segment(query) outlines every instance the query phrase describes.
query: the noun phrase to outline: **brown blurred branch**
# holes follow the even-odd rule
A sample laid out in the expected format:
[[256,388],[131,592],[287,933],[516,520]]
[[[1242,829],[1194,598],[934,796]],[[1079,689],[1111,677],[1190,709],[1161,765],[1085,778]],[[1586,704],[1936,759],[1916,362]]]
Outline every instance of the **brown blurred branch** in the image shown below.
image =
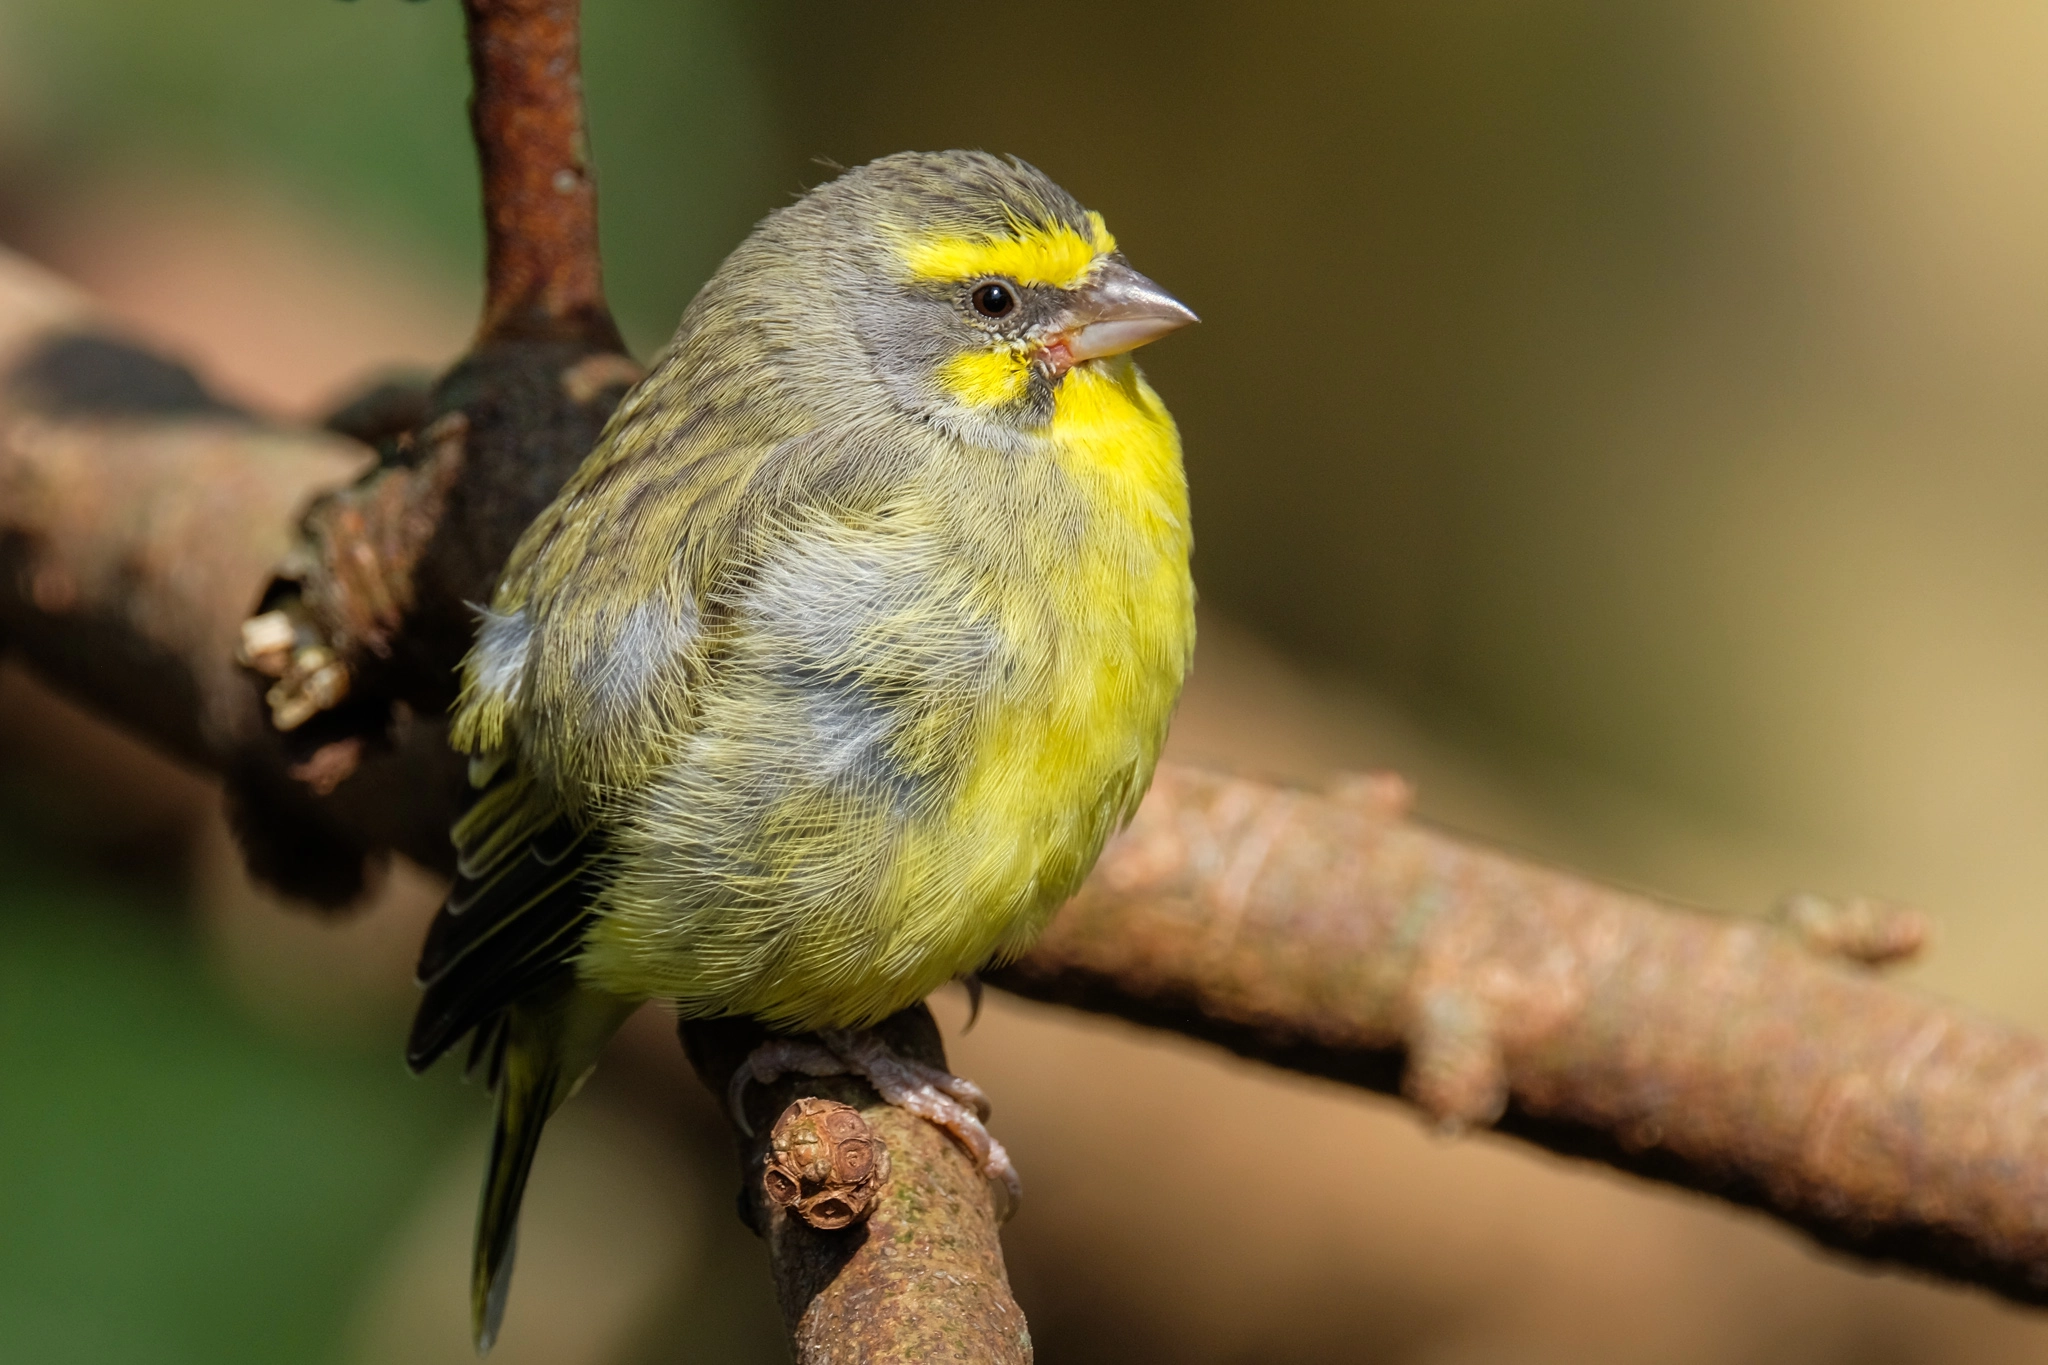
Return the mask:
[[446,835],[429,832],[448,815],[456,777],[436,728],[399,719],[345,790],[319,797],[291,771],[305,759],[268,725],[260,692],[233,661],[239,628],[290,543],[293,520],[311,497],[363,471],[372,452],[338,436],[266,425],[217,401],[183,368],[129,344],[98,323],[80,296],[26,263],[0,253],[0,642],[60,687],[184,761],[230,776],[243,796],[237,814],[244,827],[275,830],[278,857],[294,862],[300,875],[359,883],[366,853],[393,848],[432,862],[445,857]]

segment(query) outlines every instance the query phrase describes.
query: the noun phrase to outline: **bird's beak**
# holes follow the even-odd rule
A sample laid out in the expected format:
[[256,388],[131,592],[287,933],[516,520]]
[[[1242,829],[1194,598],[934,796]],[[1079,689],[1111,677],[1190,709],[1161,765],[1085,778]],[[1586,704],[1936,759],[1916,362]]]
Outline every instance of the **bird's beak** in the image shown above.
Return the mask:
[[1110,259],[1078,293],[1061,322],[1055,347],[1063,352],[1068,364],[1117,355],[1136,349],[1168,333],[1199,320],[1192,311],[1146,277],[1120,262]]

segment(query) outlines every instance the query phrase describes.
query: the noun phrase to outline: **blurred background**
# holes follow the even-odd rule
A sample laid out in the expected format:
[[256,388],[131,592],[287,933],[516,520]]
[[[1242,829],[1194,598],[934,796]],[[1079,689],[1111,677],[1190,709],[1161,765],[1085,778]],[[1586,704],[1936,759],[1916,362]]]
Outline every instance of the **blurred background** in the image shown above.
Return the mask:
[[[585,0],[587,85],[614,305],[643,356],[750,222],[840,165],[907,147],[977,146],[1024,155],[1105,213],[1132,258],[1206,319],[1145,357],[1183,426],[1196,505],[1204,642],[1173,742],[1181,757],[1284,778],[1393,766],[1416,779],[1427,818],[1603,877],[1744,915],[1795,889],[1883,893],[1933,909],[1943,933],[1913,983],[2042,1029],[2048,1008],[2048,7],[2019,0],[1513,0],[850,6],[814,0]],[[0,1362],[451,1364],[468,1359],[461,1288],[487,1108],[477,1090],[399,1064],[413,950],[438,888],[398,865],[362,914],[327,922],[270,901],[240,875],[212,790],[0,667]],[[1045,1361],[1513,1363],[2048,1361],[2048,1316],[1826,1258],[1763,1220],[1484,1138],[1444,1142],[1399,1107],[1116,1025],[997,999],[953,1056],[989,1088],[1032,1195],[1005,1241]],[[0,239],[82,282],[130,326],[263,411],[311,416],[376,369],[454,356],[475,316],[481,247],[455,0],[0,0]],[[760,1250],[733,1218],[730,1149],[659,1019],[641,1018],[549,1135],[530,1200],[518,1290],[495,1362],[605,1365],[782,1358]],[[1127,1139],[1157,1106],[1199,1104],[1208,1118],[1183,1155],[1200,1207],[1172,1198]],[[1339,1173],[1307,1166],[1294,1136],[1314,1122]]]

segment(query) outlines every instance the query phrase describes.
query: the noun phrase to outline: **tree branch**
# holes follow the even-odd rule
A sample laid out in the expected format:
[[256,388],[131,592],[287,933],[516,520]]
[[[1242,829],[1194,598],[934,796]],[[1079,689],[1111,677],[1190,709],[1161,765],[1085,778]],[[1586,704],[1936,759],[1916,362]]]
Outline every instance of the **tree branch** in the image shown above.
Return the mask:
[[[576,0],[465,0],[473,78],[472,120],[483,176],[488,249],[486,310],[472,350],[432,384],[411,391],[386,385],[337,412],[328,424],[376,447],[377,462],[350,485],[331,488],[309,504],[239,640],[240,658],[270,680],[263,696],[289,762],[318,797],[340,796],[354,773],[420,731],[434,731],[454,698],[455,670],[474,630],[474,604],[488,602],[498,573],[517,538],[581,461],[640,368],[627,356],[602,294],[593,188],[584,144]],[[289,894],[321,904],[345,904],[361,887],[362,849],[304,820],[270,818],[278,799],[259,777],[230,771],[231,802],[254,871]],[[456,768],[446,762],[423,789],[446,804]]]
[[470,114],[483,177],[487,239],[486,300],[479,340],[543,339],[581,341],[603,350],[623,352],[624,347],[603,295],[594,186],[584,125],[579,48],[580,0],[464,0],[474,87]]
[[262,424],[216,400],[184,367],[138,349],[97,321],[81,297],[28,264],[0,252],[0,644],[30,661],[47,679],[176,757],[235,779],[239,824],[277,832],[270,846],[300,877],[359,887],[365,853],[392,847],[432,863],[445,860],[446,836],[427,834],[451,812],[457,769],[439,755],[438,726],[401,719],[345,790],[319,794],[293,771],[310,758],[268,725],[261,691],[234,662],[238,630],[291,541],[291,526],[309,499],[369,466],[372,452],[339,436]]
[[[1405,820],[1365,789],[1318,796],[1185,769],[1167,769],[1086,886],[1027,957],[988,979],[1017,993],[1172,1029],[1279,1066],[1406,1097],[1442,1126],[1492,1126],[1535,1144],[1762,1209],[1842,1250],[1989,1286],[2014,1299],[2048,1303],[2048,1043],[1819,955],[1785,927],[1687,912],[1469,844]],[[1894,946],[1912,916],[1867,916],[1861,932],[1832,946],[1851,959]]]
[[[961,1149],[934,1125],[879,1100],[865,1083],[846,1077],[787,1077],[774,1085],[749,1087],[746,1100],[751,1137],[737,1127],[744,1217],[768,1245],[777,1294],[799,1365],[828,1365],[835,1361],[911,1361],[950,1365],[1029,1365],[1030,1335],[1007,1282],[991,1188]],[[893,1169],[863,1220],[839,1230],[818,1230],[765,1197],[763,1173],[774,1118],[799,1099],[813,1095],[855,1105],[873,1135],[885,1144]],[[768,1034],[749,1020],[684,1022],[679,1032],[697,1073],[721,1101],[742,1061]],[[886,1020],[877,1030],[900,1055],[944,1069],[947,1061],[936,1024],[922,1005]]]

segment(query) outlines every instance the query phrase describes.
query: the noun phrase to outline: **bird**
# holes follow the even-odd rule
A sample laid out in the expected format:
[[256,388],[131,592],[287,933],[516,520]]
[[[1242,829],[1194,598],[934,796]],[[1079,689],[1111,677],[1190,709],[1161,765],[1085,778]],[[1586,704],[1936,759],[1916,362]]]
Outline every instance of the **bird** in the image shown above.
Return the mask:
[[496,1098],[496,1121],[476,1232],[471,1301],[476,1347],[487,1353],[502,1326],[521,1199],[542,1130],[629,1014],[651,999],[687,1018],[750,1016],[776,1033],[734,1083],[791,1070],[850,1071],[954,1133],[989,1177],[1016,1184],[973,1083],[894,1054],[868,1028],[950,982],[1023,953],[1136,807],[1152,776],[1194,649],[1189,501],[1177,426],[1130,353],[1197,317],[1129,264],[1103,219],[1025,161],[976,151],[893,154],[840,174],[766,216],[713,274],[575,472],[515,544],[463,661],[448,736],[468,765],[468,803],[451,830],[457,876],[422,945],[408,1063],[420,1072],[462,1042]]

